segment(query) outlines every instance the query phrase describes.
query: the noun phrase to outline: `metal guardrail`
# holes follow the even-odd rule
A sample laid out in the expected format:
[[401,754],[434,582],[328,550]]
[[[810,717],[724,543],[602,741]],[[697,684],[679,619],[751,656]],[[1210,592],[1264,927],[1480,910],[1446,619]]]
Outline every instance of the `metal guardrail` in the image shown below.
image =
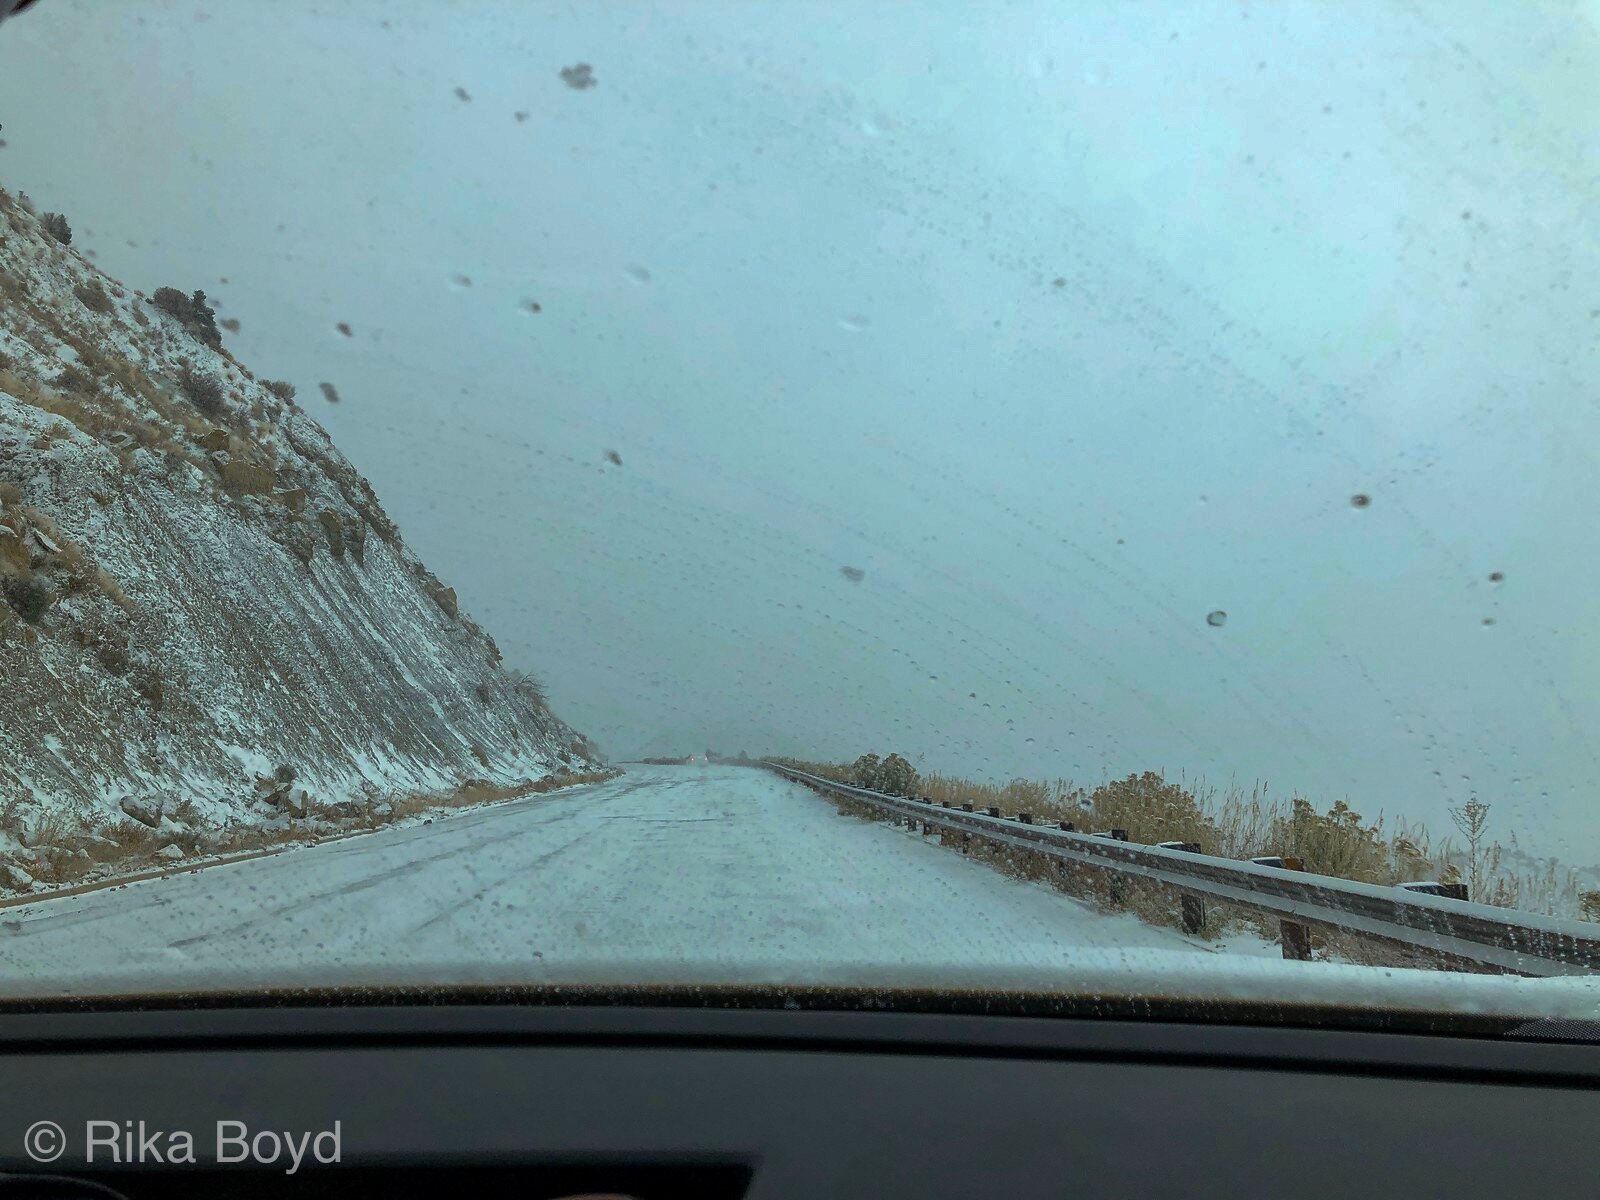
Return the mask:
[[1413,887],[1385,887],[1197,853],[1174,843],[1150,847],[1128,842],[1124,830],[1089,835],[1061,827],[1033,824],[1030,813],[1001,817],[997,808],[984,811],[943,806],[926,799],[892,796],[837,782],[764,760],[760,765],[814,789],[868,804],[890,815],[921,824],[924,833],[943,830],[1037,853],[1067,865],[1141,879],[1175,890],[1181,898],[1186,929],[1195,930],[1203,923],[1205,899],[1237,905],[1280,918],[1285,958],[1309,958],[1309,925],[1325,926],[1512,973],[1534,976],[1600,974],[1600,927],[1450,898]]

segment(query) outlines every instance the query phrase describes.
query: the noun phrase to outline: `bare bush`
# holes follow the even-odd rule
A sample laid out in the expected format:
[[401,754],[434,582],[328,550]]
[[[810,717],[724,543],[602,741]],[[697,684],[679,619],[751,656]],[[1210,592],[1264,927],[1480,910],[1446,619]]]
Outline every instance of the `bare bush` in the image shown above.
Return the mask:
[[98,279],[74,287],[74,294],[84,306],[99,314],[110,314],[114,307],[111,297]]
[[197,371],[191,366],[185,365],[178,377],[179,386],[184,395],[197,410],[208,416],[214,417],[220,414],[224,408],[222,384],[214,377]]

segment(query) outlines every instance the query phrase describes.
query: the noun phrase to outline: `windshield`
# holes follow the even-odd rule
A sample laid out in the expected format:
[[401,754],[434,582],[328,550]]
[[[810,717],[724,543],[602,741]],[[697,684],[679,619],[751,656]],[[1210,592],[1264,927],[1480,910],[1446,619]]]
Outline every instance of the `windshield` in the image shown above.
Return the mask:
[[0,998],[347,984],[818,985],[1325,1003],[1531,1015],[1600,1013],[1600,813],[1590,795],[1600,760],[1600,566],[1591,523],[1600,431],[1600,219],[1593,204],[1600,45],[1590,9],[1493,4],[951,4],[103,3],[51,0],[0,26]]

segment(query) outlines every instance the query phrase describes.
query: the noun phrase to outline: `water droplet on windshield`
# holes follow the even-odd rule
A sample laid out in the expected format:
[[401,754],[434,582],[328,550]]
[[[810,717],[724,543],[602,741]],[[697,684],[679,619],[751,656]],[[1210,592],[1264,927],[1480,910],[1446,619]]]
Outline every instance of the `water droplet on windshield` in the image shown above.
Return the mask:
[[537,314],[542,312],[542,306],[538,301],[530,299],[525,299],[520,306],[522,311],[528,314]]
[[458,100],[465,102],[471,102],[471,95],[461,86],[457,86],[454,90],[454,94]]
[[847,579],[854,583],[859,583],[863,581],[865,573],[863,569],[848,565],[840,567],[840,573]]
[[348,323],[344,322],[339,322],[336,326],[337,331],[344,336],[348,338],[353,336],[352,329]]
[[1364,508],[1369,506],[1371,502],[1370,496],[1364,493],[1358,493],[1351,496],[1350,501],[1351,506],[1357,508]]
[[839,322],[840,327],[850,332],[857,333],[864,331],[870,326],[870,319],[863,315],[855,314],[842,318]]
[[591,65],[586,62],[581,62],[561,69],[559,73],[561,79],[570,87],[576,90],[585,90],[596,86],[598,81],[593,75]]
[[626,273],[633,282],[641,285],[650,282],[652,276],[648,269],[640,265],[631,265],[626,268]]
[[340,402],[340,398],[333,384],[326,382],[320,382],[319,387],[327,402],[336,404]]
[[458,274],[452,277],[452,285],[457,288],[470,288],[473,282],[469,276],[462,274]]
[[1499,583],[1504,580],[1504,576],[1503,572],[1497,570],[1490,573],[1488,577],[1489,581],[1493,583]]
[[1227,620],[1227,613],[1223,610],[1214,610],[1206,615],[1206,623],[1212,627],[1220,627],[1224,626]]

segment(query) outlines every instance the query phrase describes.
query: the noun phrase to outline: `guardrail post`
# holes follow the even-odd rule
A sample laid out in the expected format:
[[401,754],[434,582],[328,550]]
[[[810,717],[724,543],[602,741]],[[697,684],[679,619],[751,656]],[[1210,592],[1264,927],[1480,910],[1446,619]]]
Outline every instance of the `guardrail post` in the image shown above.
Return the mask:
[[1312,957],[1310,941],[1310,930],[1306,925],[1286,920],[1280,920],[1280,931],[1283,958],[1287,960],[1310,961]]
[[[1301,923],[1280,918],[1280,937],[1283,959],[1309,962],[1312,958],[1309,927]],[[1300,860],[1291,856],[1264,856],[1251,859],[1254,864],[1288,870],[1302,870],[1303,866]]]
[[1206,916],[1204,899],[1199,895],[1188,893],[1182,893],[1181,900],[1183,926],[1186,932],[1192,935],[1200,932],[1204,925]]
[[1031,813],[1025,812],[1020,812],[1016,815],[1016,819],[1019,823],[1026,824],[1032,824],[1032,817]]
[[986,814],[992,817],[1000,817],[1000,809],[994,806],[990,806],[985,809]]

